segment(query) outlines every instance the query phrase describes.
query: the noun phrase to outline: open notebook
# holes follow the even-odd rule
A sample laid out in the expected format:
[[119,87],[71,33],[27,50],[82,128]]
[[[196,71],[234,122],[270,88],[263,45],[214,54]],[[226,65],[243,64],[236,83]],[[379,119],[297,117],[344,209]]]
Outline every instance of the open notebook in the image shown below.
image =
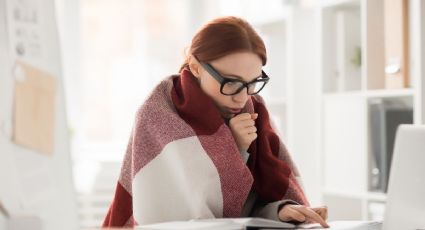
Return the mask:
[[[279,229],[322,229],[319,224],[308,224],[294,225],[289,223],[281,222],[260,218],[218,218],[216,219],[201,219],[186,221],[175,221],[139,226],[135,229],[156,230],[218,230],[253,230],[260,229],[264,230]],[[332,227],[326,229],[362,230],[380,230],[380,223],[363,221],[335,221],[328,224]]]
[[189,230],[211,230],[215,229],[226,230],[256,229],[270,228],[273,229],[293,229],[297,226],[289,223],[275,221],[261,218],[218,218],[216,219],[199,219],[187,221],[179,221],[167,222],[155,224],[139,226],[135,229],[164,230],[162,229],[173,230],[178,230],[182,229]]

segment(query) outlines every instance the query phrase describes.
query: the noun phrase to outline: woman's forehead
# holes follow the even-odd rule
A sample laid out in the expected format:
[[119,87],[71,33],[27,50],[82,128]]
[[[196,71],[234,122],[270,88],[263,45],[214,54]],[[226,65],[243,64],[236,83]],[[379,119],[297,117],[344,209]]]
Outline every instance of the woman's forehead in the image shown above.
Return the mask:
[[262,62],[259,56],[254,53],[250,52],[240,52],[238,53],[234,53],[227,55],[223,57],[210,62],[222,75],[233,76],[237,78],[241,78],[248,81],[256,78],[261,74],[262,66]]

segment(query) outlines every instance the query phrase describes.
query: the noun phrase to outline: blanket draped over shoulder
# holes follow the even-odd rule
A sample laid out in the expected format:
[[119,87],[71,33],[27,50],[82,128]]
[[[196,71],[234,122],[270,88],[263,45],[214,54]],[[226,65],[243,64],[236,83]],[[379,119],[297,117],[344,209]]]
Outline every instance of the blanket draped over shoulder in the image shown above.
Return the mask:
[[250,155],[247,164],[242,158],[231,131],[212,100],[201,89],[197,80],[189,70],[183,70],[180,75],[174,75],[164,80],[156,87],[137,113],[133,129],[124,159],[114,198],[103,224],[104,227],[123,226],[130,226],[168,221],[208,218],[240,217],[242,208],[252,188],[260,199],[267,202],[289,199],[302,204],[308,204],[300,184],[298,172],[289,155],[287,150],[271,125],[269,114],[261,97],[257,95],[250,97],[242,112],[259,113],[256,122],[258,138],[250,144],[248,151]]

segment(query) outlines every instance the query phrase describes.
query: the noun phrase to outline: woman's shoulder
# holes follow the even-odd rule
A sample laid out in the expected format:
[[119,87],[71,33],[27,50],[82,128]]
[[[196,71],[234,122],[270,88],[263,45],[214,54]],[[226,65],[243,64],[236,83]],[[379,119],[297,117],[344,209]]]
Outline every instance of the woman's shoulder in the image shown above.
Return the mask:
[[175,113],[174,106],[171,97],[171,93],[173,86],[173,82],[175,78],[179,77],[178,73],[166,77],[157,84],[150,93],[147,97],[141,104],[136,111],[136,121],[140,121],[142,119],[147,120],[158,119],[162,117],[166,117],[171,115]]
[[164,103],[164,100],[170,98],[170,94],[174,83],[174,79],[175,79],[181,75],[178,74],[174,74],[166,77],[161,80],[151,91],[147,97],[141,104],[138,109],[141,110],[145,107],[148,106],[152,106]]

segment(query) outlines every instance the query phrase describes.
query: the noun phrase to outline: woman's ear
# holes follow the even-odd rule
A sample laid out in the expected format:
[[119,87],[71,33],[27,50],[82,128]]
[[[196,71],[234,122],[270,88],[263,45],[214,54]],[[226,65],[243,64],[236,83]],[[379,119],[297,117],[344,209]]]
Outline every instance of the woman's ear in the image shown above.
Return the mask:
[[191,56],[189,59],[189,68],[193,75],[198,78],[200,77],[201,66],[199,62],[194,58]]

